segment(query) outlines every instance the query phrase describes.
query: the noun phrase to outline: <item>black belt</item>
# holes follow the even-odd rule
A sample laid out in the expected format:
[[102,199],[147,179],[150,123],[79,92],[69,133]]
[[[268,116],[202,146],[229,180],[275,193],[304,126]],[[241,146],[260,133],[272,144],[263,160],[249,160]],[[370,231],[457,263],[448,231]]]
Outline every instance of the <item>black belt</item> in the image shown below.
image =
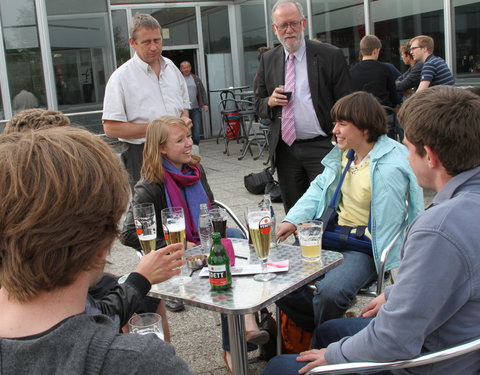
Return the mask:
[[295,143],[304,143],[317,141],[330,138],[328,136],[324,136],[320,135],[318,136],[313,138],[307,139],[297,139],[296,138]]

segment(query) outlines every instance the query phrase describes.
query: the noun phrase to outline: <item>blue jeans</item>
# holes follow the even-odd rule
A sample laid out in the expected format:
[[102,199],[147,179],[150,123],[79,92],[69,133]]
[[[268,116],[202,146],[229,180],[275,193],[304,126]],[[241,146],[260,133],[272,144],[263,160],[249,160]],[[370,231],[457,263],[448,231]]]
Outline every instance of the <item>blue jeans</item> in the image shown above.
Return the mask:
[[201,114],[200,110],[199,108],[189,109],[189,116],[192,121],[193,124],[192,129],[192,136],[193,142],[195,145],[199,145],[200,139]]
[[[336,319],[327,321],[316,328],[314,335],[319,346],[313,346],[313,348],[326,348],[330,343],[335,342],[346,336],[352,336],[367,326],[372,319],[356,318],[350,318],[346,319]],[[297,354],[287,354],[274,357],[263,370],[262,375],[284,375],[298,374],[298,370],[305,366],[307,362],[296,362]],[[386,371],[375,373],[381,375],[390,375],[392,372]]]
[[[350,305],[352,300],[358,292],[360,288],[376,277],[376,270],[373,257],[361,252],[347,250],[342,252],[344,257],[344,261],[341,265],[326,273],[325,277],[315,282],[316,290],[313,297],[313,304],[315,327],[319,327],[325,321],[342,317]],[[319,347],[314,336],[312,342],[312,347]]]

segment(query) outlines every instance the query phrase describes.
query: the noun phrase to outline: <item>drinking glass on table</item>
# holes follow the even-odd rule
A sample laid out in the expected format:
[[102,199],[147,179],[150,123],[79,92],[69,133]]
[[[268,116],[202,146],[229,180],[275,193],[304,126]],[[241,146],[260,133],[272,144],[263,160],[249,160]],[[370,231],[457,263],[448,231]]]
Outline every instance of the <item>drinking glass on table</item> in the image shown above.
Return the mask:
[[[183,209],[182,207],[173,207],[169,208],[166,208],[161,211],[162,226],[165,240],[168,245],[176,243],[182,243],[185,250],[187,249],[186,244],[185,219]],[[191,282],[191,277],[187,276],[186,270],[185,266],[181,266],[181,274],[171,279],[172,282],[182,285]]]
[[270,249],[271,233],[272,226],[270,214],[271,213],[257,209],[248,211],[248,224],[251,237],[258,257],[261,261],[262,273],[254,276],[254,280],[262,282],[272,280],[277,276],[273,273],[267,273],[267,262]]
[[133,212],[136,231],[144,254],[146,254],[151,251],[154,251],[156,247],[156,236],[157,238],[156,229],[157,229],[156,220],[155,209],[153,203],[144,203],[142,204],[137,204],[133,206]]
[[162,324],[162,319],[160,315],[155,313],[144,313],[140,314],[136,314],[128,321],[130,333],[134,333],[144,335],[149,333],[153,333],[157,335],[160,339],[164,340],[164,334]]
[[226,210],[223,208],[215,208],[210,210],[211,219],[212,219],[213,228],[213,232],[219,232],[222,238],[226,238],[226,234],[227,216]]
[[315,262],[320,260],[321,250],[322,245],[323,227],[323,222],[319,220],[310,220],[298,224],[297,226],[298,236],[302,253],[302,259],[307,262]]

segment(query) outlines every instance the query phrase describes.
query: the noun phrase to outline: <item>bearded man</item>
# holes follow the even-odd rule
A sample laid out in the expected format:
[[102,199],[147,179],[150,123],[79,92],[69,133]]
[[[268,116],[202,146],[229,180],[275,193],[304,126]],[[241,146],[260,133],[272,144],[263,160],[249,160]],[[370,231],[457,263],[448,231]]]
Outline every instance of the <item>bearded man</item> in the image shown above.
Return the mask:
[[[258,116],[271,119],[270,140],[270,156],[273,168],[277,169],[284,207],[286,213],[307,190],[312,180],[324,170],[321,161],[331,149],[332,123],[329,112],[334,103],[343,96],[351,92],[350,77],[344,56],[341,50],[329,44],[304,39],[304,33],[306,22],[301,4],[294,1],[280,0],[272,7],[272,27],[281,45],[263,54],[261,58],[257,74],[258,84],[255,94],[255,104]],[[292,92],[288,101],[284,92]]]

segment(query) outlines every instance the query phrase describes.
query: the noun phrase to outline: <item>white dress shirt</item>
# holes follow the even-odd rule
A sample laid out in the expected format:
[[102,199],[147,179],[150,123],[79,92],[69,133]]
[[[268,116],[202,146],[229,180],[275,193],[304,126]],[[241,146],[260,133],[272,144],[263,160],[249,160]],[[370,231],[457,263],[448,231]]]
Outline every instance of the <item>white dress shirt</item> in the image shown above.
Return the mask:
[[[306,51],[306,45],[304,39],[299,49],[294,53],[295,57],[295,99],[294,108],[295,122],[296,140],[309,139],[314,138],[320,135],[326,136],[327,135],[322,129],[320,125],[313,105],[308,78]],[[287,67],[289,52],[285,50],[285,72]]]
[[[185,81],[182,74],[172,61],[162,56],[160,58],[160,74],[158,78],[153,69],[136,55],[117,69],[111,76],[107,84],[105,92],[102,120],[110,120],[123,122],[148,123],[152,120],[164,115],[180,116],[184,109],[190,109],[190,102]],[[132,139],[124,139],[118,138],[122,141],[134,144],[143,144],[146,138]]]

